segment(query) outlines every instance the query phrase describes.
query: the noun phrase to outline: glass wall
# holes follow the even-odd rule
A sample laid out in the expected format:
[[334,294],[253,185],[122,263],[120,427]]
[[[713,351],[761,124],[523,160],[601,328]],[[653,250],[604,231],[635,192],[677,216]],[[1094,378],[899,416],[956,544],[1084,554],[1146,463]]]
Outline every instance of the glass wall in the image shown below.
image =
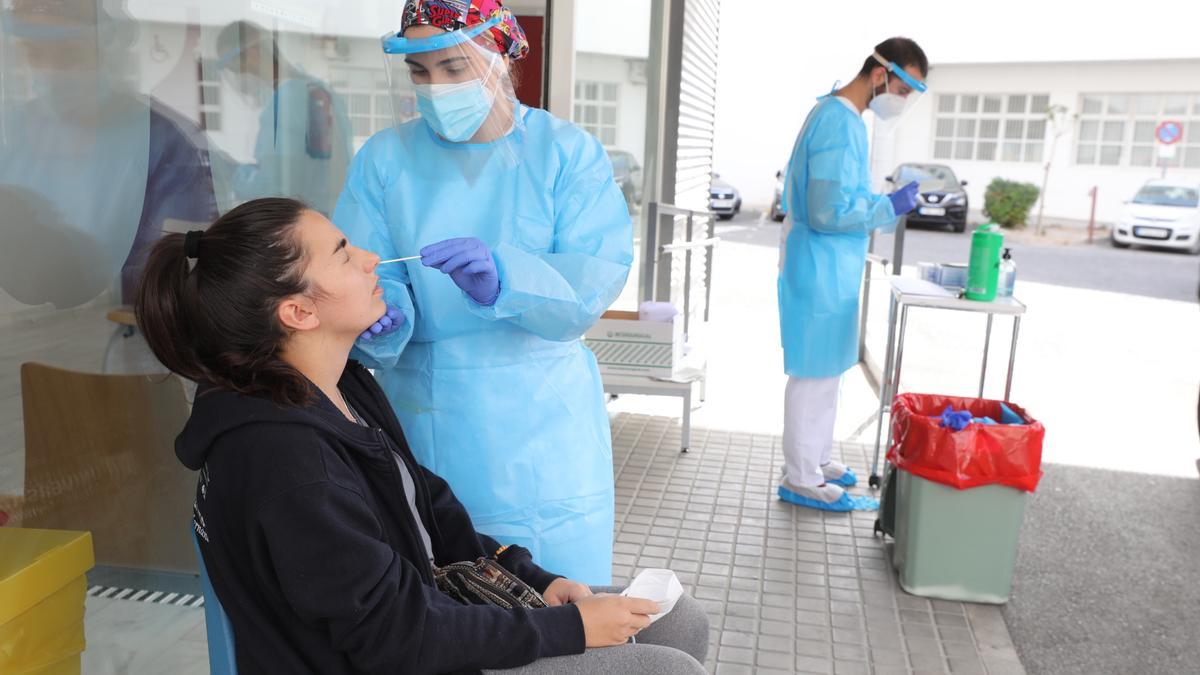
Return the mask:
[[648,98],[648,75],[655,66],[652,62],[651,25],[653,11],[661,11],[661,3],[638,0],[578,0],[575,4],[575,66],[573,93],[572,121],[594,135],[605,147],[613,164],[614,178],[625,196],[635,227],[635,262],[625,289],[613,308],[630,310],[637,308],[640,255],[640,245],[645,226],[645,205],[652,197],[650,167],[654,166],[653,157],[647,157],[647,130],[653,128]]
[[333,0],[183,0],[0,0],[0,365],[0,525],[90,530],[101,566],[191,571],[195,566],[188,526],[196,479],[175,460],[171,447],[189,411],[187,387],[171,376],[114,376],[163,372],[133,327],[130,303],[149,248],[164,232],[200,229],[234,205],[259,196],[297,196],[328,215],[333,210],[351,157],[367,138],[393,122],[378,36],[398,26],[403,2],[359,0],[352,12]]

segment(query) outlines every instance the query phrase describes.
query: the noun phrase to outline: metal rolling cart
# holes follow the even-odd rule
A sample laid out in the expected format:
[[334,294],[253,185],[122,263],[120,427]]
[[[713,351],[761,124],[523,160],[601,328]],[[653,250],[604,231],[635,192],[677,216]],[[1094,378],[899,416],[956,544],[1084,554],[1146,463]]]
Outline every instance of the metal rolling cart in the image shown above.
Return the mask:
[[[877,488],[882,484],[879,469],[881,444],[883,437],[883,414],[891,412],[891,403],[899,388],[909,308],[914,307],[981,313],[987,316],[978,394],[979,399],[983,397],[986,379],[993,323],[996,315],[1011,316],[1013,320],[1013,329],[1003,398],[1007,401],[1010,397],[1017,344],[1021,319],[1026,310],[1025,305],[1013,297],[998,298],[991,302],[980,302],[957,297],[953,292],[930,282],[908,277],[893,276],[889,278],[891,293],[885,361],[880,384],[880,394],[874,455],[869,483],[872,488]],[[892,431],[889,423],[886,447],[891,447]]]

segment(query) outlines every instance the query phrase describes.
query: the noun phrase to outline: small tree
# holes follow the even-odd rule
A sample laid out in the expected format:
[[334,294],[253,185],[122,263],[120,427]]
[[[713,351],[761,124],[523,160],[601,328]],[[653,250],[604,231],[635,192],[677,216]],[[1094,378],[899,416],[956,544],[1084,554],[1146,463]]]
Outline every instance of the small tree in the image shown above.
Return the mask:
[[1023,183],[996,178],[986,188],[983,212],[987,217],[1005,228],[1015,228],[1026,224],[1032,207],[1039,197],[1039,187],[1030,183]]
[[[1066,131],[1066,124],[1068,113],[1068,108],[1060,104],[1055,104],[1047,107],[1045,113],[1047,124],[1051,133],[1051,141],[1049,151],[1046,156],[1041,192],[1044,197],[1058,140]],[[1045,202],[1044,198],[1039,201],[1039,208],[1036,223],[1036,233],[1040,236],[1043,232],[1042,224]]]

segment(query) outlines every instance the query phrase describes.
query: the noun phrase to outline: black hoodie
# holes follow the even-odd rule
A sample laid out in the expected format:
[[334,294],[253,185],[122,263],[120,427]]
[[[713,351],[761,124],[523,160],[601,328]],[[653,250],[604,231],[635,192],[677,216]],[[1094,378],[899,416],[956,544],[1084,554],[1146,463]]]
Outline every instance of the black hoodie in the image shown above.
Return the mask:
[[[418,510],[432,540],[436,565],[493,555],[500,544],[474,530],[467,513],[444,481],[417,464],[383,392],[366,368],[350,360],[338,384],[348,403],[376,426],[364,427],[348,421],[320,391],[313,405],[295,408],[213,387],[200,387],[191,417],[176,442],[176,454],[186,467],[200,471],[193,521],[212,584],[233,626],[238,669],[242,673],[438,673],[517,667],[542,658],[584,652],[583,622],[575,605],[529,610],[459,604],[436,589],[417,526],[408,507],[393,452],[405,461],[416,483]],[[501,558],[504,566],[541,592],[556,578],[533,563],[526,550],[510,546]]]

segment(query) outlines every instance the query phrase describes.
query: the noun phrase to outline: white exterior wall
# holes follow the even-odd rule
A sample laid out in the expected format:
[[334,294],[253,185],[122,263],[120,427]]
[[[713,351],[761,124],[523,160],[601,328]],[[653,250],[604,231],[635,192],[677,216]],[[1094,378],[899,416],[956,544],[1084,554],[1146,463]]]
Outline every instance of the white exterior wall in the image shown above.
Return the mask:
[[[1200,60],[1170,61],[934,65],[928,77],[929,90],[896,128],[893,166],[901,162],[935,162],[949,165],[967,183],[972,210],[982,209],[985,186],[996,177],[1042,185],[1044,162],[1013,162],[934,159],[934,124],[937,93],[970,94],[1050,94],[1050,105],[1061,104],[1068,109],[1069,120],[1065,125],[1066,132],[1059,138],[1049,179],[1045,209],[1045,217],[1087,221],[1091,204],[1088,192],[1094,185],[1099,187],[1096,213],[1097,223],[1110,223],[1119,217],[1122,206],[1146,180],[1161,176],[1160,167],[1146,167],[1078,165],[1074,159],[1082,94],[1200,93]],[[1200,169],[1170,168],[1167,177],[1183,177],[1200,183]],[[1048,128],[1046,150],[1048,157],[1050,132]]]
[[646,126],[647,92],[646,81],[636,82],[631,79],[631,61],[640,61],[644,63],[646,59],[607,54],[581,52],[576,54],[575,81],[588,81],[618,84],[617,139],[614,148],[631,152],[640,165],[644,165],[644,151]]

